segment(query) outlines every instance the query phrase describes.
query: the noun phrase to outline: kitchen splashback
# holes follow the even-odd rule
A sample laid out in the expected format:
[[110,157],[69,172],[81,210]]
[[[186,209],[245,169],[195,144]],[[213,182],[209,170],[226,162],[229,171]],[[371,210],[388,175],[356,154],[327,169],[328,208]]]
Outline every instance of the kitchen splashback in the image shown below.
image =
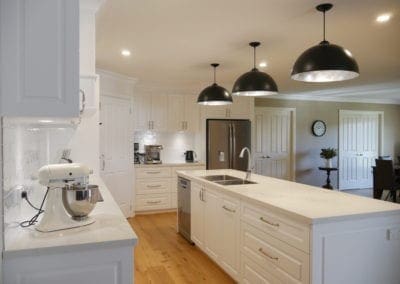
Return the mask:
[[187,150],[194,150],[198,153],[196,150],[196,138],[195,134],[186,132],[166,132],[144,131],[136,131],[134,134],[134,142],[139,143],[140,145],[139,152],[144,152],[144,145],[157,144],[162,145],[163,149],[161,153],[161,159],[163,163],[185,162],[185,158],[184,153]]
[[[9,119],[4,119],[3,128],[3,166],[4,188],[4,214],[5,230],[10,226],[17,226],[19,222],[29,219],[36,213],[21,197],[21,192],[24,190],[28,192],[28,197],[34,205],[39,206],[46,189],[37,182],[37,171],[42,166],[51,163],[58,163],[62,154],[63,149],[68,148],[68,145],[75,131],[75,127],[68,122],[52,123],[44,124],[37,120]],[[73,160],[73,151],[70,156]]]

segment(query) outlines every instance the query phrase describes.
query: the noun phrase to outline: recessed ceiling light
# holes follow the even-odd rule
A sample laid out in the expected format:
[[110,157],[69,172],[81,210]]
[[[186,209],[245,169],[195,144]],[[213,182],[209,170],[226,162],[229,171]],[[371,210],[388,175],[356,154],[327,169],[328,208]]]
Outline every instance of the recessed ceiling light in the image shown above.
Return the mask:
[[40,120],[37,122],[42,123],[51,123],[54,121],[52,120],[48,120],[42,119],[44,120]]
[[391,14],[387,13],[383,14],[382,14],[378,16],[377,15],[376,21],[380,23],[388,22],[391,18]]
[[121,55],[125,57],[129,57],[131,54],[131,52],[129,50],[125,49],[124,48],[121,52]]
[[268,65],[266,61],[262,61],[259,63],[259,67],[262,68],[268,67],[266,66]]

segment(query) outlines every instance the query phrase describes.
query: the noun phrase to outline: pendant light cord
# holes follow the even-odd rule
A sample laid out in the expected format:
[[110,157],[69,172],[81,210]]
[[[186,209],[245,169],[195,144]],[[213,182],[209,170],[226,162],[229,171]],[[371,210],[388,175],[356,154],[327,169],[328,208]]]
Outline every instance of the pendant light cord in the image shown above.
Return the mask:
[[253,56],[253,68],[256,69],[256,46],[253,46],[254,51]]
[[212,66],[214,67],[214,84],[216,84],[216,66]]
[[323,41],[326,42],[326,24],[325,24],[326,22],[325,17],[326,11],[323,11]]

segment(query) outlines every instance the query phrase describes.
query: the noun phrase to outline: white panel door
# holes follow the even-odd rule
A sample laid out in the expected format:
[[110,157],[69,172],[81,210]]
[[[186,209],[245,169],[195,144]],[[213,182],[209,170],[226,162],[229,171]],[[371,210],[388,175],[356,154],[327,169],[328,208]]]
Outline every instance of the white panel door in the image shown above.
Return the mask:
[[13,116],[64,116],[73,117],[79,115],[79,0],[1,0],[0,5],[0,26],[1,42],[0,51],[1,95],[2,115]]
[[111,192],[115,200],[127,218],[131,215],[133,191],[132,163],[130,158],[131,146],[130,148],[131,134],[131,122],[132,120],[130,110],[131,101],[128,99],[101,96],[101,106],[100,115],[101,123],[100,133],[101,137],[100,141],[101,163],[101,175],[107,186]]
[[381,130],[380,121],[381,113],[377,112],[347,111],[340,111],[339,126],[339,189],[366,188],[372,188],[372,167],[375,163],[374,160],[379,155]]
[[269,108],[256,108],[255,113],[255,150],[254,154],[255,164],[255,169],[257,174],[279,178],[288,180],[292,178],[292,157],[293,146],[292,127],[292,121],[293,109]]

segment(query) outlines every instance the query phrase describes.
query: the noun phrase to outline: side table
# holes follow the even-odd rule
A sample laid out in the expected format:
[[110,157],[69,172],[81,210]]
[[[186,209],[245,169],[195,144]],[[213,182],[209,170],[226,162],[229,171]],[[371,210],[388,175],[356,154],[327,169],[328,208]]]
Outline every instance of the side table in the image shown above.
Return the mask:
[[333,189],[333,187],[331,185],[330,175],[331,171],[338,171],[338,168],[331,167],[333,168],[325,167],[319,167],[318,169],[322,171],[326,171],[327,176],[326,183],[326,184],[321,187],[328,189]]

